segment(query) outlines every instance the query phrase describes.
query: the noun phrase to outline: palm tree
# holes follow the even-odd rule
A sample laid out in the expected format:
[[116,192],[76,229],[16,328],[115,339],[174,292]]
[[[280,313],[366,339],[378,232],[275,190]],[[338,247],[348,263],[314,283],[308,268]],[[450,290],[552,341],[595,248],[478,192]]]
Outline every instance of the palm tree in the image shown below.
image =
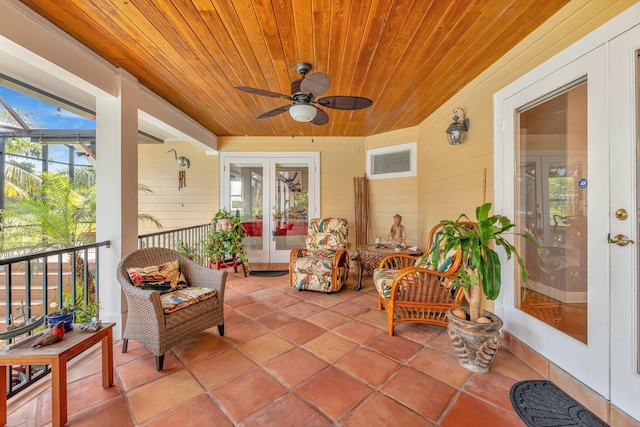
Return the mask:
[[5,250],[17,250],[27,252],[64,248],[89,243],[93,237],[90,232],[95,229],[95,187],[84,187],[65,175],[43,171],[40,192],[34,196],[25,197],[14,202],[2,212],[3,221],[12,231],[6,235],[3,242]]
[[[138,212],[138,220],[143,223],[150,223],[156,226],[158,229],[162,229],[163,227],[160,221],[154,216],[150,214],[146,213],[142,213]],[[155,193],[148,185],[142,183],[138,183],[138,191],[144,193]]]
[[28,197],[29,194],[33,194],[39,191],[41,183],[40,177],[17,164],[7,162],[5,165],[5,176],[4,195],[9,198],[21,198]]
[[[95,186],[85,186],[80,181],[75,181],[66,174],[43,172],[41,176],[42,182],[39,193],[18,199],[2,212],[3,223],[10,227],[4,231],[3,250],[12,252],[33,253],[51,249],[71,248],[80,245],[91,243],[94,239],[92,232],[95,228]],[[74,252],[69,261],[70,266],[75,266],[75,280],[80,279],[80,283],[84,282],[85,260],[80,253]],[[93,275],[89,270],[87,276],[88,294],[92,302],[95,294]],[[83,295],[83,285],[77,285],[76,295]],[[82,305],[82,301],[76,297],[76,303]]]

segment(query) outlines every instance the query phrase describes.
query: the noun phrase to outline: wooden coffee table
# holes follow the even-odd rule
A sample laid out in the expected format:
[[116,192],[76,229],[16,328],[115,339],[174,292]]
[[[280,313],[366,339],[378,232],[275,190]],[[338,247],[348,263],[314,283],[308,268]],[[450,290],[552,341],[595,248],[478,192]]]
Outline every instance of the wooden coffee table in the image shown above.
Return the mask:
[[63,426],[67,421],[67,361],[73,357],[83,352],[98,342],[102,342],[102,384],[105,389],[114,385],[113,350],[113,341],[112,330],[115,323],[103,324],[101,329],[95,332],[82,332],[76,324],[73,330],[65,334],[63,340],[55,344],[38,348],[31,348],[32,339],[27,339],[4,348],[0,352],[0,425],[4,426],[7,420],[6,401],[6,394],[8,365],[23,365],[46,364],[51,365],[52,415],[52,423],[54,427]]
[[353,252],[350,258],[355,262],[358,267],[358,277],[356,286],[353,290],[360,290],[362,286],[361,281],[362,281],[363,271],[367,271],[371,276],[374,270],[379,266],[381,260],[388,255],[395,254],[402,254],[414,256],[420,256],[424,253],[418,249],[414,251],[408,249],[397,251],[395,249],[386,247],[377,247],[374,245],[364,245],[358,247],[356,251]]

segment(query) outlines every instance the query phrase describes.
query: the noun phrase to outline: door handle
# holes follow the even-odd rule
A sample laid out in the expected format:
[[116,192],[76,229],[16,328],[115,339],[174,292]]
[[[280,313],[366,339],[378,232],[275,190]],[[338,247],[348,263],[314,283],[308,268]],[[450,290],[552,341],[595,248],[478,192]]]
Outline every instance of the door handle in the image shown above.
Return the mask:
[[609,233],[608,239],[608,243],[615,244],[619,246],[626,246],[630,243],[635,244],[634,240],[629,239],[628,237],[622,234],[618,234],[612,238]]

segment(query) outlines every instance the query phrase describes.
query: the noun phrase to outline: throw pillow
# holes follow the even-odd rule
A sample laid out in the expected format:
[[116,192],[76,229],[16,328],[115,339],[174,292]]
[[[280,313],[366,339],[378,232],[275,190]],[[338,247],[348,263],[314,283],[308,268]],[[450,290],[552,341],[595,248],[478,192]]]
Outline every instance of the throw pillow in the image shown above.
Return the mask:
[[448,270],[453,263],[453,259],[457,252],[457,249],[450,249],[446,254],[442,254],[442,250],[441,252],[439,261],[437,266],[434,266],[432,262],[432,255],[431,251],[427,252],[415,261],[414,265],[419,268],[422,268],[431,270],[435,270],[442,273]]
[[179,261],[175,260],[156,266],[138,267],[128,268],[127,271],[134,285],[143,289],[150,290],[156,290],[162,293],[176,290],[184,288],[188,286],[185,278],[179,267]]

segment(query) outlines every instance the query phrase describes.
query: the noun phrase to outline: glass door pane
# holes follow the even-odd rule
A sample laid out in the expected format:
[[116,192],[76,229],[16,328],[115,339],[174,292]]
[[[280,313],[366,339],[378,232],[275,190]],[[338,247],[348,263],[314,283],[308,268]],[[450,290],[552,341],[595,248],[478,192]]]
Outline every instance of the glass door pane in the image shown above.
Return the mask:
[[309,166],[305,163],[275,163],[274,192],[274,204],[272,208],[273,227],[272,232],[275,242],[275,249],[279,251],[289,251],[294,248],[305,247],[305,243],[307,232],[309,209]]
[[530,274],[526,287],[522,283],[515,303],[517,308],[583,343],[587,343],[588,286],[587,279],[588,260],[587,247],[587,178],[588,174],[587,155],[587,84],[583,81],[550,97],[517,111],[518,130],[520,135],[516,157],[517,161],[516,210],[518,217],[516,222],[535,238],[542,250],[539,255],[534,245],[522,239],[518,244]]
[[228,205],[232,213],[239,217],[248,235],[243,241],[244,247],[250,251],[263,249],[263,178],[264,172],[263,165],[258,163],[230,163],[230,170],[229,185],[228,192],[229,196]]

